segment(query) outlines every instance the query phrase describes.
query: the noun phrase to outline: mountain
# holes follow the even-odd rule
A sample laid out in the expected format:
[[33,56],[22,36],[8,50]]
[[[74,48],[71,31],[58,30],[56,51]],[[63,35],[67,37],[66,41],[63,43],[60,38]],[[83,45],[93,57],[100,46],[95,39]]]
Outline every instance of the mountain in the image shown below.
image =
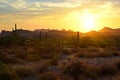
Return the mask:
[[108,27],[104,27],[104,28],[99,31],[101,32],[112,32],[114,29]]
[[[45,36],[52,37],[57,37],[55,38],[61,37],[62,38],[63,37],[76,36],[76,32],[72,31],[68,30],[70,31],[64,30],[57,30],[43,29],[35,29],[34,31],[19,29],[16,30],[17,34],[17,35],[25,37],[39,37],[41,35],[45,37]],[[102,36],[107,35],[111,35],[109,36],[114,35],[112,36],[116,35],[120,35],[120,28],[116,29],[113,29],[109,27],[105,27],[99,31],[91,31],[87,33],[83,34],[84,33],[80,33],[80,35],[84,35],[83,36],[87,34],[88,35],[93,36],[104,35]],[[3,30],[2,32],[1,30],[0,37],[3,36],[13,35],[13,31],[7,31]]]
[[109,27],[105,27],[98,32],[111,35],[120,35],[120,28],[114,29],[113,29]]
[[[40,37],[38,36],[42,35],[42,37],[47,37],[45,36],[57,38],[59,37],[63,38],[61,37],[67,37],[71,36],[76,35],[76,32],[71,31],[69,30],[70,31],[62,30],[57,30],[43,29],[35,29],[34,31],[19,29],[16,30],[17,35],[25,37],[31,37],[29,38],[34,37]],[[2,32],[1,30],[0,37],[5,36],[13,35],[13,31],[7,31],[3,30]]]

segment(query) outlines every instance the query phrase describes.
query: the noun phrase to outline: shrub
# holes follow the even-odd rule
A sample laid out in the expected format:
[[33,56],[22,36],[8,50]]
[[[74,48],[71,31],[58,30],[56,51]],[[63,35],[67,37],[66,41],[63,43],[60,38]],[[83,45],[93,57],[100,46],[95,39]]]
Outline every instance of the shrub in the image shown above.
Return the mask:
[[94,40],[89,36],[85,36],[80,39],[80,44],[79,42],[80,46],[80,47],[85,48],[89,47],[87,46],[92,46],[94,42]]
[[120,70],[120,61],[119,59],[116,63],[117,68]]
[[19,80],[19,76],[18,78],[17,74],[15,74],[15,72],[7,67],[6,65],[0,62],[0,80]]
[[113,56],[120,56],[120,55],[119,51],[114,51],[112,52]]
[[45,73],[41,74],[39,79],[37,80],[57,80],[57,76],[53,73],[51,72],[43,72]]
[[54,55],[50,60],[50,64],[53,65],[57,65],[58,63],[58,57],[59,59],[58,55]]
[[103,51],[105,52],[98,53],[98,57],[112,57],[114,55],[112,53],[108,51]]
[[40,55],[38,54],[27,54],[25,58],[27,61],[39,61],[40,59]]
[[69,49],[65,48],[64,48],[61,53],[65,55],[70,55],[72,53]]
[[15,69],[16,74],[18,74],[18,76],[22,77],[21,78],[33,76],[34,75],[34,71],[32,67],[28,66],[23,66],[25,67],[19,67]]
[[11,64],[19,63],[19,61],[16,57],[12,56],[6,56],[2,58],[1,57],[1,61],[5,63],[13,63]]
[[102,64],[104,65],[100,66],[100,68],[98,72],[98,74],[100,74],[102,76],[107,75],[111,75],[115,74],[115,73],[117,70],[118,69],[114,66],[110,65],[106,64],[108,65]]
[[25,38],[17,36],[9,35],[7,36],[1,37],[0,40],[0,45],[6,47],[13,46],[11,45],[16,45],[17,44],[23,46],[21,45],[25,45],[25,40],[26,42]]
[[73,78],[77,80],[81,74],[85,73],[86,68],[85,67],[84,63],[80,61],[76,60],[73,61],[66,66],[63,72],[68,75],[72,76]]

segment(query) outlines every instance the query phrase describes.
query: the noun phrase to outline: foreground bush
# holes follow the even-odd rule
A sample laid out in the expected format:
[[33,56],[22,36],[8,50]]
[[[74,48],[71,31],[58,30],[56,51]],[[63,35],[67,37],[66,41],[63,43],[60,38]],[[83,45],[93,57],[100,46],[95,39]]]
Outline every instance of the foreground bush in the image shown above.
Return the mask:
[[102,75],[114,75],[117,70],[115,66],[109,65],[102,65],[100,71],[99,69],[99,73],[102,77]]
[[120,61],[119,59],[116,63],[117,68],[120,70]]
[[73,61],[66,66],[64,70],[64,73],[71,76],[72,77],[76,80],[78,80],[80,75],[86,72],[86,67],[84,63],[77,60],[75,60]]
[[7,66],[6,68],[6,65],[0,62],[0,80],[20,80],[18,76],[16,75],[14,71],[10,70]]
[[53,73],[51,72],[43,72],[45,73],[41,74],[39,79],[37,80],[57,80],[57,76]]
[[29,77],[34,76],[35,73],[32,67],[28,66],[24,66],[26,67],[19,67],[15,69],[16,74],[18,74],[18,76],[22,77],[20,78],[25,78]]

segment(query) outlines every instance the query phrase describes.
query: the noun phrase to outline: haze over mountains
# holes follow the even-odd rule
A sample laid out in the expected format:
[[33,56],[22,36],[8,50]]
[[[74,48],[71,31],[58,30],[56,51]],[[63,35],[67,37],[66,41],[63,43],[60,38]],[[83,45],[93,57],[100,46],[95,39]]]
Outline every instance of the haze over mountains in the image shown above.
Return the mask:
[[[19,29],[16,30],[16,31],[19,36],[30,37],[36,37],[40,35],[40,31],[43,35],[56,36],[66,36],[75,35],[76,32],[69,30],[70,31],[64,30],[57,30],[43,29],[35,29],[34,31]],[[98,31],[92,31],[85,33],[79,33],[82,34],[99,34],[114,35],[120,35],[120,28],[114,29],[113,29],[109,27],[104,27],[104,28]],[[7,31],[3,30],[2,32],[1,30],[0,36],[5,36],[13,34],[12,33],[12,31]]]

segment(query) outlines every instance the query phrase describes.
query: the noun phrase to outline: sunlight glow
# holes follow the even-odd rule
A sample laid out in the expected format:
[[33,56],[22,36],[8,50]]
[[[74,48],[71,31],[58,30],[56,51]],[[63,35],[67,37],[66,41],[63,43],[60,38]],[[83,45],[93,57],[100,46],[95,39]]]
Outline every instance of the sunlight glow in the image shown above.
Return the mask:
[[95,18],[94,15],[87,13],[85,14],[83,14],[82,19],[82,24],[85,30],[86,31],[90,31],[94,29],[95,22]]

